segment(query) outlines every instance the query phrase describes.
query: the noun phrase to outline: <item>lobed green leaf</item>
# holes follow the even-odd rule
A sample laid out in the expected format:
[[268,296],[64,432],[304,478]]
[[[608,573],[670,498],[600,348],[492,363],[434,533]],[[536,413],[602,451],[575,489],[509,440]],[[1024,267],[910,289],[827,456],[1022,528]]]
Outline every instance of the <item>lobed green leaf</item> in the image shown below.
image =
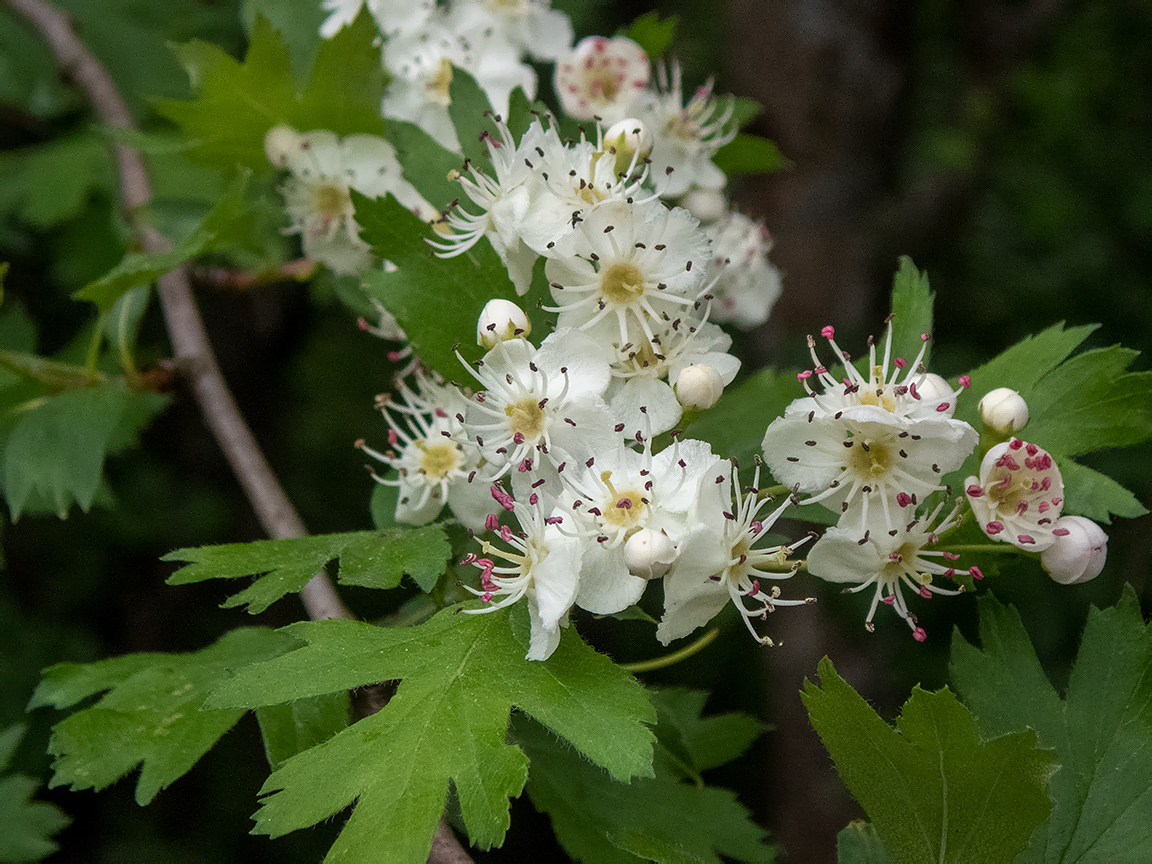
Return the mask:
[[8,766],[26,727],[21,723],[0,731],[0,861],[27,861],[40,860],[58,850],[58,844],[50,838],[70,823],[71,819],[53,804],[32,801],[32,797],[41,785],[36,779],[21,775],[3,773]]
[[1055,764],[1051,753],[1037,749],[1034,731],[1008,732],[988,740],[980,738],[973,715],[946,689],[932,693],[915,688],[893,729],[837,673],[828,657],[819,663],[820,686],[806,680],[802,698],[812,723],[833,760],[842,779],[869,816],[889,853],[898,861],[914,862],[1009,861],[1025,847],[1033,830],[1046,819],[1052,806],[1044,791]]
[[713,159],[714,164],[728,175],[751,175],[775,172],[790,167],[791,163],[781,152],[776,144],[769,139],[746,133],[739,133],[727,144],[720,148]]
[[624,30],[622,35],[639,44],[648,54],[651,59],[658,59],[663,56],[674,40],[679,22],[679,15],[662,16],[654,10],[642,14],[635,19]]
[[255,713],[259,724],[267,758],[272,771],[278,769],[287,759],[322,743],[349,725],[350,699],[347,690],[334,693],[294,700],[287,703],[258,708]]
[[1026,728],[1034,730],[1042,746],[1054,749],[1061,766],[1048,787],[1054,806],[1048,824],[1034,834],[1021,861],[1070,862],[1142,861],[1152,859],[1152,824],[1146,816],[1152,809],[1152,631],[1144,621],[1134,589],[1127,584],[1116,607],[1091,610],[1063,701],[1044,674],[1018,612],[986,593],[979,601],[981,649],[954,631],[950,669],[952,680],[975,714],[983,731],[993,735]]
[[353,813],[329,855],[329,860],[424,861],[451,781],[455,787],[471,841],[484,848],[501,843],[509,823],[508,798],[519,794],[528,772],[524,752],[506,742],[509,713],[513,705],[539,720],[621,781],[651,773],[653,734],[643,725],[656,719],[642,686],[568,632],[547,662],[525,661],[525,645],[515,637],[505,610],[480,615],[458,614],[459,608],[445,610],[419,626],[392,630],[345,620],[295,624],[283,631],[308,645],[283,657],[244,669],[216,689],[209,701],[211,707],[260,707],[399,678],[397,693],[383,710],[286,762],[266,783],[256,831],[277,836],[330,817],[356,801]]
[[222,606],[226,608],[247,605],[249,613],[258,614],[287,594],[298,592],[318,571],[338,557],[341,562],[338,581],[343,584],[382,589],[397,587],[404,575],[410,575],[423,590],[430,591],[444,571],[450,547],[442,526],[430,525],[419,528],[397,528],[180,549],[166,555],[162,560],[189,562],[168,577],[167,584],[180,585],[220,578],[229,579],[258,576],[251,586],[227,599]]
[[29,704],[29,709],[47,705],[64,708],[101,691],[108,691],[94,706],[80,710],[55,725],[48,749],[55,758],[51,786],[70,785],[72,789],[101,789],[140,766],[141,772],[136,789],[136,802],[147,805],[157,793],[187,772],[211,746],[237,722],[243,710],[202,708],[206,693],[228,676],[228,670],[275,657],[293,645],[289,637],[270,630],[250,628],[233,631],[202,651],[184,654],[139,654],[88,664],[61,663],[47,669]]
[[[904,357],[910,364],[924,346],[923,336],[933,334],[933,310],[935,294],[930,288],[927,273],[917,269],[912,259],[907,256],[900,256],[898,270],[894,277],[891,298],[892,351],[894,357]],[[927,366],[930,354],[930,342],[924,354],[924,362]]]
[[837,864],[894,864],[893,860],[884,847],[872,824],[862,820],[855,820],[838,833],[837,839]]

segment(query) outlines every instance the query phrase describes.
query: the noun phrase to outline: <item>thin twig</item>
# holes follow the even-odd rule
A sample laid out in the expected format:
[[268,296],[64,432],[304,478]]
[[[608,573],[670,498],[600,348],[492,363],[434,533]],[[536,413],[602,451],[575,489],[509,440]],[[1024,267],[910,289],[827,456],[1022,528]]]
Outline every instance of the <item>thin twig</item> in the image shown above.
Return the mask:
[[[223,378],[194,299],[186,268],[182,265],[159,279],[159,292],[164,316],[178,366],[267,534],[277,539],[306,536],[306,528],[264,456]],[[60,69],[82,88],[102,122],[113,128],[133,129],[137,127],[120,93],[102,64],[92,55],[76,35],[67,16],[43,0],[0,0],[29,20],[50,45]],[[141,218],[141,209],[151,201],[151,189],[145,167],[136,149],[117,142],[113,145],[119,172],[121,201],[143,251],[161,254],[171,250],[171,242]],[[352,618],[325,572],[318,572],[299,593],[310,619]],[[432,864],[468,864],[472,861],[442,817],[437,827],[428,861]]]

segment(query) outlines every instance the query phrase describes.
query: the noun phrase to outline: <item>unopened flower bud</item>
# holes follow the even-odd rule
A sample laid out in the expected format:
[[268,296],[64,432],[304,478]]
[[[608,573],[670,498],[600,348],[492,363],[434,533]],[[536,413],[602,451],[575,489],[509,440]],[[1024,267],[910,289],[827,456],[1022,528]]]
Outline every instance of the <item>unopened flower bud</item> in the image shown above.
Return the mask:
[[1088,581],[1099,575],[1105,563],[1107,554],[1107,536],[1101,527],[1089,519],[1078,516],[1063,516],[1056,521],[1053,528],[1054,539],[1051,545],[1041,553],[1041,565],[1056,582],[1063,584],[1076,584]]
[[723,391],[724,383],[720,373],[710,365],[702,364],[693,364],[680,371],[674,386],[675,393],[682,406],[688,409],[704,410],[712,407],[719,399]]
[[620,157],[624,157],[625,168],[635,155],[639,161],[650,155],[653,147],[653,137],[647,127],[640,119],[627,118],[614,124],[604,133],[603,146],[604,150],[615,149],[619,165]]
[[999,433],[1010,434],[1019,430],[1028,422],[1029,416],[1027,404],[1017,391],[1001,387],[988,392],[980,401],[978,408],[984,424]]
[[645,528],[636,532],[625,542],[624,551],[625,562],[631,575],[650,580],[663,577],[669,570],[676,559],[676,550],[674,545],[664,532]]
[[482,311],[477,323],[477,343],[486,350],[490,350],[500,342],[520,337],[526,337],[531,331],[531,324],[527,316],[520,307],[510,301],[498,298],[489,301]]
[[940,375],[933,373],[926,373],[916,381],[917,393],[923,403],[936,403],[947,406],[944,410],[938,412],[938,416],[950,417],[955,413],[956,401],[954,397],[956,392],[950,384]]
[[270,163],[278,169],[287,168],[291,154],[299,148],[300,135],[296,130],[284,124],[280,124],[271,128],[267,133],[264,140],[265,153]]
[[703,223],[711,223],[720,219],[727,211],[728,202],[726,197],[721,191],[697,188],[693,188],[679,201],[680,205],[689,211],[692,215]]

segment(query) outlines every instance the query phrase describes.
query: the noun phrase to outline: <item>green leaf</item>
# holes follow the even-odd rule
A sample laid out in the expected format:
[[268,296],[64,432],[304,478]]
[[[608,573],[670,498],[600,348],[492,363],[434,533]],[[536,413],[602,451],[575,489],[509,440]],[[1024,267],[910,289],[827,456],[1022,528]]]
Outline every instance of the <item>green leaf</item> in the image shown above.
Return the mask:
[[1109,447],[1123,447],[1143,442],[1152,436],[1152,372],[1126,373],[1127,368],[1139,353],[1119,346],[1089,350],[1067,360],[1046,374],[1025,397],[1030,415],[1025,435],[1058,457],[1078,455]]
[[4,196],[21,219],[36,229],[45,230],[79,216],[93,193],[112,193],[114,180],[113,168],[107,144],[100,135],[87,132],[59,138],[32,148],[8,151],[0,154],[0,182],[5,188]]
[[[917,269],[911,258],[901,255],[898,270],[894,278],[891,296],[892,328],[892,349],[894,357],[902,357],[910,363],[916,358],[924,344],[922,334],[931,334],[933,329],[933,307],[935,294],[931,291],[927,274]],[[924,355],[924,363],[927,364],[930,353],[930,344]]]
[[739,128],[744,128],[764,110],[762,104],[756,100],[746,96],[732,96],[733,118]]
[[29,709],[49,704],[63,709],[102,691],[108,691],[94,706],[80,710],[55,725],[48,749],[55,758],[51,786],[70,785],[72,789],[102,789],[141,765],[141,773],[136,789],[136,801],[142,805],[189,770],[212,745],[237,722],[244,712],[237,709],[202,709],[205,693],[228,676],[228,670],[275,657],[293,644],[291,638],[266,629],[249,628],[232,631],[207,649],[187,654],[139,654],[88,664],[61,663],[47,669],[30,702]]
[[[364,275],[365,289],[379,300],[397,319],[423,363],[451,380],[461,377],[462,367],[454,352],[458,346],[465,357],[479,357],[475,336],[476,322],[485,304],[496,296],[516,302],[517,296],[503,264],[486,239],[479,242],[466,253],[448,258],[437,258],[426,241],[434,236],[431,229],[389,195],[383,199],[371,200],[353,191],[356,221],[362,226],[361,236],[372,245],[374,254],[393,262],[398,268],[396,272],[371,271]],[[429,309],[437,309],[437,315],[428,315]]]
[[460,614],[460,608],[444,610],[423,625],[393,630],[347,620],[300,623],[283,631],[309,644],[277,660],[244,669],[214,692],[207,704],[220,707],[254,707],[344,690],[385,680],[401,679],[397,692],[383,710],[358,722],[326,742],[290,759],[265,783],[256,832],[278,836],[331,817],[356,801],[352,814],[327,860],[425,861],[452,780],[471,841],[483,849],[501,843],[509,823],[508,798],[519,794],[528,772],[524,752],[505,741],[510,710],[514,705],[568,740],[572,746],[620,780],[651,773],[653,735],[644,724],[656,719],[643,688],[629,675],[582,643],[573,631],[565,633],[556,652],[544,663],[524,660],[525,646],[514,636],[506,609],[484,614]]
[[640,15],[623,31],[623,35],[640,45],[653,60],[658,59],[663,56],[675,38],[679,18],[676,14],[663,18],[654,10]]
[[653,691],[650,696],[658,714],[657,736],[661,746],[672,759],[672,769],[686,778],[697,780],[704,771],[732,761],[744,753],[756,738],[766,731],[765,725],[752,716],[740,713],[731,713],[702,717],[708,693],[678,688],[668,688]]
[[837,835],[837,864],[894,864],[893,860],[887,852],[871,824],[862,820],[854,820]]
[[[16,774],[6,775],[0,774],[0,861],[28,861],[39,860],[57,851],[58,845],[50,837],[68,825],[72,820],[54,805],[32,801],[32,797],[41,785],[36,779]],[[0,731],[0,773],[6,769],[26,728],[22,723]]]
[[827,656],[818,667],[821,687],[806,680],[802,698],[812,723],[836,765],[839,775],[870,817],[885,846],[897,861],[913,862],[1009,861],[1023,850],[1033,829],[1046,819],[1052,805],[1043,791],[1055,765],[1051,754],[1036,748],[1036,735],[1033,731],[1001,732],[988,741],[981,738],[972,715],[947,688],[930,694],[916,686],[893,729],[839,676]]
[[1065,510],[1105,524],[1111,523],[1111,517],[1136,518],[1149,512],[1134,494],[1106,475],[1068,459],[1063,459],[1058,463],[1065,486]]
[[953,636],[950,672],[959,692],[974,711],[984,732],[994,735],[1027,727],[1034,730],[1042,746],[1054,749],[1061,766],[1048,788],[1054,805],[1046,830],[1036,832],[1022,861],[1071,862],[1152,861],[1152,767],[1152,631],[1144,622],[1134,589],[1127,584],[1117,605],[1107,609],[1091,609],[1064,700],[1059,697],[1040,665],[1018,612],[985,593],[979,600],[981,650],[972,646],[956,631]]
[[199,95],[192,101],[162,100],[156,105],[158,112],[175,122],[185,135],[197,142],[190,152],[199,160],[228,169],[238,164],[255,171],[272,170],[264,153],[264,137],[270,128],[283,122],[301,131],[325,128],[343,136],[357,133],[382,134],[380,107],[385,81],[378,47],[372,45],[378,34],[368,13],[363,10],[355,22],[319,46],[305,90],[298,92],[293,76],[290,51],[284,40],[263,17],[258,17],[251,33],[248,52],[242,64],[207,42],[195,41],[174,47]]
[[1063,323],[1059,323],[1037,334],[1027,337],[978,368],[968,373],[971,380],[971,394],[977,397],[959,400],[955,417],[969,423],[979,430],[982,425],[977,406],[980,397],[994,388],[1005,387],[1017,390],[1027,400],[1042,377],[1068,357],[1100,325],[1085,325],[1065,329]]
[[347,690],[334,693],[300,699],[279,705],[258,708],[255,713],[260,726],[266,754],[270,767],[275,770],[291,757],[327,740],[347,727],[349,722],[350,700]]
[[262,17],[279,33],[289,48],[293,61],[294,70],[300,75],[310,68],[321,41],[320,27],[329,15],[320,4],[302,3],[297,0],[243,0],[241,13],[245,28],[251,34]]
[[[755,454],[759,453],[767,425],[776,417],[782,415],[788,404],[804,394],[794,371],[766,368],[750,376],[736,386],[726,389],[717,404],[703,413],[685,429],[690,437],[706,441],[712,445],[714,452],[729,458],[736,458],[743,464],[750,464]],[[748,405],[756,405],[756,411],[748,411]]]
[[418,126],[408,122],[391,119],[387,121],[387,136],[394,145],[406,179],[418,189],[428,202],[443,209],[460,195],[460,184],[448,178],[451,172],[461,170],[463,157],[445,148]]
[[51,501],[61,519],[66,517],[73,500],[86,512],[93,502],[111,440],[132,398],[121,381],[107,380],[87,388],[67,391],[55,396],[45,398],[19,416],[5,446],[3,460],[4,491],[13,520],[18,519],[32,493]]
[[732,141],[720,148],[713,159],[714,164],[728,175],[750,175],[774,172],[790,167],[790,161],[784,157],[775,143],[768,139],[747,133],[738,133]]
[[190,584],[219,578],[230,579],[260,575],[251,586],[222,603],[225,608],[247,605],[249,613],[258,614],[287,594],[298,592],[321,569],[335,558],[342,560],[337,580],[342,584],[384,589],[396,588],[404,575],[409,575],[426,591],[432,589],[443,572],[451,550],[444,529],[437,524],[417,528],[397,528],[180,549],[166,555],[162,560],[190,562],[170,576],[166,583],[174,585]]
[[491,165],[490,158],[485,140],[496,129],[489,114],[493,110],[485,93],[471,74],[459,67],[453,67],[449,91],[451,100],[448,109],[465,157],[485,165]]
[[233,182],[224,196],[204,217],[189,234],[168,252],[152,254],[130,252],[107,274],[88,284],[73,295],[75,299],[93,301],[104,312],[109,311],[122,296],[133,288],[150,283],[192,258],[205,253],[226,248],[233,242],[233,236],[249,217],[249,209],[246,200],[248,175],[245,171]]
[[740,862],[771,862],[775,850],[766,843],[765,832],[751,821],[749,814],[730,791],[680,781],[676,774],[661,770],[659,760],[655,778],[635,779],[626,784],[614,781],[606,772],[587,761],[539,725],[518,717],[514,723],[514,738],[528,754],[531,762],[527,791],[535,808],[550,817],[558,840],[575,860],[600,864],[649,861],[663,862],[721,862],[720,854]]

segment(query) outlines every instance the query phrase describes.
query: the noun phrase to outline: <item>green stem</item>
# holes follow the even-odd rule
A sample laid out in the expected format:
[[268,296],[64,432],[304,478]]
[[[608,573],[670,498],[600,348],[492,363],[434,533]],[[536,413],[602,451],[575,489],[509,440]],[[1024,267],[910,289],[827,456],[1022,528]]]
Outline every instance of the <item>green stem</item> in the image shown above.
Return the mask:
[[130,386],[138,385],[140,375],[134,360],[132,347],[129,343],[127,331],[127,324],[130,302],[126,298],[121,307],[119,319],[117,323],[117,349],[121,366],[125,374],[126,379]]
[[95,381],[99,376],[98,364],[100,348],[103,341],[103,327],[106,315],[102,311],[96,323],[86,356],[85,369],[90,380]]
[[719,628],[713,628],[691,644],[670,654],[648,660],[633,663],[617,664],[624,670],[634,673],[649,671],[667,667],[690,657],[709,645],[719,634]]

